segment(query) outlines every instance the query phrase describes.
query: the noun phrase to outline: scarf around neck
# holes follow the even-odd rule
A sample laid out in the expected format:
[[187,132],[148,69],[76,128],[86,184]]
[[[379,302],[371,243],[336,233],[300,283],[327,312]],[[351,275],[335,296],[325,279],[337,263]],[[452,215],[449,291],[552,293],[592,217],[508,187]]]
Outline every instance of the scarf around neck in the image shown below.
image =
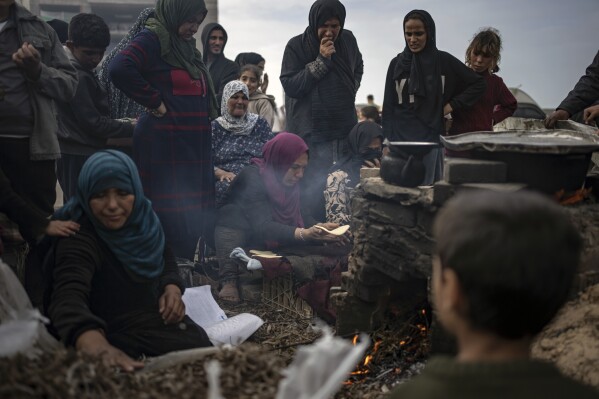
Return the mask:
[[234,135],[249,135],[254,128],[259,118],[259,115],[253,113],[247,112],[241,117],[235,117],[230,114],[228,108],[228,101],[232,96],[241,91],[249,101],[249,92],[246,84],[240,81],[235,80],[226,84],[223,90],[223,94],[221,104],[221,116],[215,120],[226,130]]
[[[149,201],[144,195],[137,168],[131,159],[125,154],[119,151],[111,150],[96,152],[85,163],[80,173],[76,195],[68,201],[66,205],[55,213],[54,218],[61,220],[78,220],[84,215],[91,221],[97,234],[113,253],[131,277],[137,280],[151,279],[160,276],[164,268],[164,258],[165,236],[160,222]],[[131,193],[135,196],[132,212],[123,227],[117,230],[106,229],[94,216],[89,203],[92,196],[109,188],[116,188]]]
[[399,54],[394,73],[394,79],[399,80],[407,71],[409,74],[408,93],[415,98],[414,107],[415,113],[422,122],[435,130],[443,129],[442,119],[443,115],[443,104],[442,87],[439,56],[439,51],[436,46],[436,29],[434,21],[429,13],[423,10],[412,10],[404,17],[403,28],[405,34],[405,24],[410,19],[422,19],[426,28],[427,40],[425,48],[417,53],[413,53],[406,42],[403,52]]
[[382,154],[382,150],[373,150],[369,148],[370,143],[377,137],[381,139],[381,144],[384,137],[382,127],[374,122],[368,121],[364,121],[357,124],[350,132],[347,139],[350,152],[347,156],[331,167],[330,173],[336,170],[342,170],[347,173],[353,186],[355,186],[359,181],[360,170],[365,161],[375,158],[381,158]]
[[170,65],[187,71],[194,80],[204,79],[208,87],[210,106],[210,119],[215,119],[218,113],[218,106],[212,81],[200,53],[197,49],[195,39],[185,40],[179,37],[178,32],[179,27],[189,18],[201,12],[207,12],[204,0],[158,0],[155,11],[155,17],[148,18],[146,22],[146,28],[157,35],[160,43],[161,51],[161,58]]
[[272,205],[272,212],[273,220],[286,225],[298,227],[305,227],[301,213],[300,194],[300,185],[296,183],[293,187],[288,187],[283,184],[283,178],[289,169],[300,156],[308,151],[308,147],[302,138],[292,133],[285,132],[281,132],[263,146],[263,151],[262,158],[252,158],[251,163],[257,165],[263,182],[265,186]]

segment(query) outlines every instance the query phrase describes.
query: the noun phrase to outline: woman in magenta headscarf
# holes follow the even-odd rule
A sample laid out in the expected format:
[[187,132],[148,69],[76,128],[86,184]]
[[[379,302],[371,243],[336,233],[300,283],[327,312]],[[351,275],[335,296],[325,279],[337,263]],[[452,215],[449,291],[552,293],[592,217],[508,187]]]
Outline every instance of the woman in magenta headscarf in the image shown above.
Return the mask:
[[[255,248],[275,248],[282,245],[302,244],[315,241],[324,242],[343,242],[345,238],[329,234],[315,227],[316,223],[308,213],[302,211],[299,182],[303,177],[308,161],[308,146],[298,135],[283,132],[267,142],[263,148],[262,158],[253,158],[251,164],[240,173],[231,185],[225,196],[225,204],[220,209],[215,234],[217,256],[219,260],[219,276],[222,287],[218,297],[233,302],[239,302],[238,277],[237,264],[228,256],[234,248],[251,245]],[[333,223],[320,224],[330,230],[339,226]]]

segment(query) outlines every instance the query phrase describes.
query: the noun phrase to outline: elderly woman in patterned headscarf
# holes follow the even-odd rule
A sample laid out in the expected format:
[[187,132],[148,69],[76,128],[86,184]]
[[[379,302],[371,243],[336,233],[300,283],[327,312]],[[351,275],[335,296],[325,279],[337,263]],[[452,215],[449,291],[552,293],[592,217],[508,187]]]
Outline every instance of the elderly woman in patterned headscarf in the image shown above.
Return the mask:
[[193,259],[198,240],[211,236],[211,222],[214,209],[214,174],[211,161],[211,146],[210,119],[217,117],[218,112],[214,90],[209,74],[195,45],[194,35],[208,12],[203,0],[158,0],[154,14],[145,23],[145,28],[111,61],[108,70],[113,84],[129,97],[149,110],[140,117],[135,129],[133,139],[133,153],[146,193],[160,219],[167,238],[178,257]]
[[83,352],[102,357],[106,364],[131,371],[144,364],[133,360],[143,355],[154,356],[173,351],[211,345],[205,331],[186,316],[182,295],[184,288],[173,253],[168,246],[159,220],[143,191],[137,169],[130,157],[118,151],[109,150],[96,153],[86,161],[80,173],[76,195],[54,216],[62,220],[74,219],[82,226],[77,234],[57,241],[54,246],[52,268],[53,281],[48,308],[49,315],[58,334],[63,341]]
[[223,197],[231,182],[242,169],[250,163],[251,158],[260,156],[263,145],[274,136],[267,121],[256,114],[248,113],[249,94],[247,86],[239,81],[231,81],[224,88],[221,106],[221,116],[212,122],[212,148],[214,163],[214,170],[216,181],[216,194],[217,204],[221,204]]

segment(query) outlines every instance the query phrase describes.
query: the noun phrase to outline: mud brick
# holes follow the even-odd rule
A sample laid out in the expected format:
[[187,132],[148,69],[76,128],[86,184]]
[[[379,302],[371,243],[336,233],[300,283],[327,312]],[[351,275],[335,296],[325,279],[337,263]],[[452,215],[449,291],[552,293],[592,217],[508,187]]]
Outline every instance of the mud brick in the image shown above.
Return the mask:
[[507,166],[504,162],[457,158],[446,158],[444,166],[444,181],[452,184],[473,183],[502,183],[506,182],[507,176]]
[[375,177],[380,177],[380,168],[361,168],[360,171],[360,177],[361,179]]
[[400,204],[390,202],[372,201],[369,213],[370,219],[389,225],[409,227],[414,227],[416,224],[416,210],[414,206],[404,206]]
[[336,334],[342,336],[348,335],[363,331],[371,331],[375,329],[380,322],[377,317],[380,312],[381,304],[375,303],[368,303],[353,296],[346,292],[341,293],[336,293],[331,296],[332,303],[335,305],[337,314],[336,325]]
[[351,272],[343,272],[341,277],[342,283],[341,281],[342,288],[351,294],[366,302],[371,303],[378,302],[381,296],[388,294],[388,287],[385,285],[367,285],[363,283]]

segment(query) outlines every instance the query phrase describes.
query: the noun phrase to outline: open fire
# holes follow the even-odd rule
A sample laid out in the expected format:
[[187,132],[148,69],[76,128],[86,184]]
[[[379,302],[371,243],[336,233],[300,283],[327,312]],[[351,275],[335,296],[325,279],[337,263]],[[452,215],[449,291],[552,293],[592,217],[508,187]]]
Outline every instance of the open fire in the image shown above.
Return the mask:
[[[347,386],[373,380],[378,380],[382,382],[392,382],[400,378],[409,367],[422,360],[428,355],[429,347],[429,324],[426,310],[422,309],[407,322],[398,329],[392,329],[384,328],[373,333],[372,338],[374,345],[343,384]],[[354,335],[352,342],[356,346],[358,339],[358,335]]]

